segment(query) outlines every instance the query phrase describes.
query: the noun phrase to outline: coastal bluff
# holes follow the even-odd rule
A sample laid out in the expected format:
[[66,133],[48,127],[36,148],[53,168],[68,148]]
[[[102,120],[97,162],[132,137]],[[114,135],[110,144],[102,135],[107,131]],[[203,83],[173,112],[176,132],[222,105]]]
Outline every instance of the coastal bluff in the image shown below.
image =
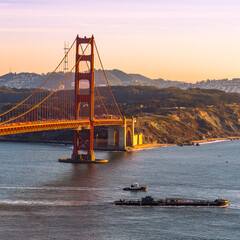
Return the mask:
[[240,105],[226,105],[224,106],[210,106],[202,108],[184,108],[168,109],[164,114],[149,114],[138,117],[135,127],[136,127],[137,131],[143,133],[143,143],[175,144],[182,145],[192,144],[193,141],[204,140],[217,138],[240,137]]

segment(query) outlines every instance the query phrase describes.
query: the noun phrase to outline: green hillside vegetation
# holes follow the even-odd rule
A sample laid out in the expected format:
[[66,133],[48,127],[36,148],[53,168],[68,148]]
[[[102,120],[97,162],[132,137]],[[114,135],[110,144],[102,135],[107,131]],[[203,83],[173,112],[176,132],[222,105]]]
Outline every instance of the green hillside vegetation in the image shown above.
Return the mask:
[[192,88],[185,90],[179,88],[173,87],[162,89],[158,89],[157,87],[129,86],[120,86],[118,87],[111,87],[116,100],[126,114],[131,113],[137,114],[141,112],[152,113],[158,113],[167,108],[187,108],[191,107],[198,108],[214,105],[216,106],[228,104],[240,104],[240,93],[227,93],[221,90]]
[[14,88],[0,87],[0,103],[15,103],[23,100],[33,92],[33,89],[18,89]]
[[[135,114],[142,112],[155,113],[162,109],[171,108],[192,107],[199,108],[213,105],[216,106],[227,104],[240,104],[240,93],[227,93],[220,90],[210,89],[190,88],[186,90],[174,87],[160,89],[156,87],[148,86],[115,86],[111,88],[117,102],[120,106],[123,111],[127,113],[129,108],[132,112],[133,109]],[[20,89],[12,88],[0,87],[0,104],[12,104],[19,103],[31,94],[35,89]],[[58,91],[54,94],[54,98],[56,102],[61,102],[61,96],[63,93],[63,91]],[[100,91],[103,96],[105,91],[109,91],[109,88],[99,87]],[[73,95],[73,90],[67,90],[69,95]],[[48,90],[42,90],[42,94],[44,95],[43,92]],[[73,96],[72,101],[75,98]]]
[[150,103],[149,102],[157,104],[162,107],[199,107],[209,105],[214,105],[236,103],[240,103],[240,94],[236,93],[227,93],[220,90],[210,89],[190,88],[186,90],[181,89],[176,87],[172,87],[161,89],[156,88],[158,87],[134,86],[120,86],[118,87],[112,87],[113,92],[116,99],[118,103],[126,103],[135,105],[136,104],[142,104],[146,102]]

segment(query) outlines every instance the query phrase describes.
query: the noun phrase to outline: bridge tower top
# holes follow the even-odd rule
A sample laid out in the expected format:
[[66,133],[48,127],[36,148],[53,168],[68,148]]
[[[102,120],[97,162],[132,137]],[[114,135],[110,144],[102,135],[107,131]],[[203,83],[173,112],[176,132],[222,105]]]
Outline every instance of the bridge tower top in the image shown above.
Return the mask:
[[[75,80],[75,113],[75,119],[77,120],[79,119],[80,103],[87,103],[89,108],[89,115],[88,113],[89,120],[93,121],[94,119],[94,87],[95,83],[94,78],[94,35],[90,38],[80,38],[77,34],[76,45],[76,59]],[[91,54],[87,56],[83,50],[83,54],[80,54],[80,50],[81,44],[88,44],[91,49]],[[81,81],[88,81],[89,86],[89,90],[86,95],[86,91],[83,95],[83,89],[81,89]],[[81,72],[80,65],[81,62],[86,62],[87,67],[88,65],[89,71],[87,72]]]

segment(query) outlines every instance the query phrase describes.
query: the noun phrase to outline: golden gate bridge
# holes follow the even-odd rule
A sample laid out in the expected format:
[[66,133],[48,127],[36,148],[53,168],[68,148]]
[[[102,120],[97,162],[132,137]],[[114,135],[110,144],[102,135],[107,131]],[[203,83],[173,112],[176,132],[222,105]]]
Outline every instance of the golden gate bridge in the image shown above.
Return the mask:
[[[72,157],[68,159],[61,159],[61,161],[70,162],[91,163],[102,162],[95,158],[93,147],[94,141],[94,126],[109,126],[110,130],[108,136],[110,145],[118,145],[121,143],[122,148],[133,143],[134,129],[134,123],[133,119],[127,119],[123,117],[116,102],[112,92],[93,36],[90,38],[80,38],[78,35],[63,58],[55,69],[39,87],[33,90],[29,96],[15,105],[0,114],[0,136],[14,134],[51,130],[66,129],[70,129],[74,130],[74,145]],[[101,69],[100,74],[95,79],[94,72],[96,61]],[[68,62],[68,71],[65,71],[65,67],[66,57]]]

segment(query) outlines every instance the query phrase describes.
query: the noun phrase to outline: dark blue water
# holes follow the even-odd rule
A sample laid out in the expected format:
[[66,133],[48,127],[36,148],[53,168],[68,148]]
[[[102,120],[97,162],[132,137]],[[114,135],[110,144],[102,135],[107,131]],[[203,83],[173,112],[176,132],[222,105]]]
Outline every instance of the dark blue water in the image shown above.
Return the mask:
[[[180,147],[175,146],[155,148],[132,152],[96,152],[96,157],[109,159],[109,164],[89,165],[76,165],[57,162],[58,158],[71,156],[71,151],[67,146],[24,143],[0,143],[0,239],[82,239],[97,240],[108,239],[121,240],[130,239],[134,240],[157,239],[240,239],[240,141],[204,144],[199,147],[193,146]],[[227,208],[185,207],[143,207],[115,206],[112,201],[119,198],[132,199],[138,199],[147,194],[157,198],[178,197],[213,200],[219,197],[229,199],[231,205]],[[135,193],[125,192],[121,189],[136,181],[148,187],[148,193]]]

